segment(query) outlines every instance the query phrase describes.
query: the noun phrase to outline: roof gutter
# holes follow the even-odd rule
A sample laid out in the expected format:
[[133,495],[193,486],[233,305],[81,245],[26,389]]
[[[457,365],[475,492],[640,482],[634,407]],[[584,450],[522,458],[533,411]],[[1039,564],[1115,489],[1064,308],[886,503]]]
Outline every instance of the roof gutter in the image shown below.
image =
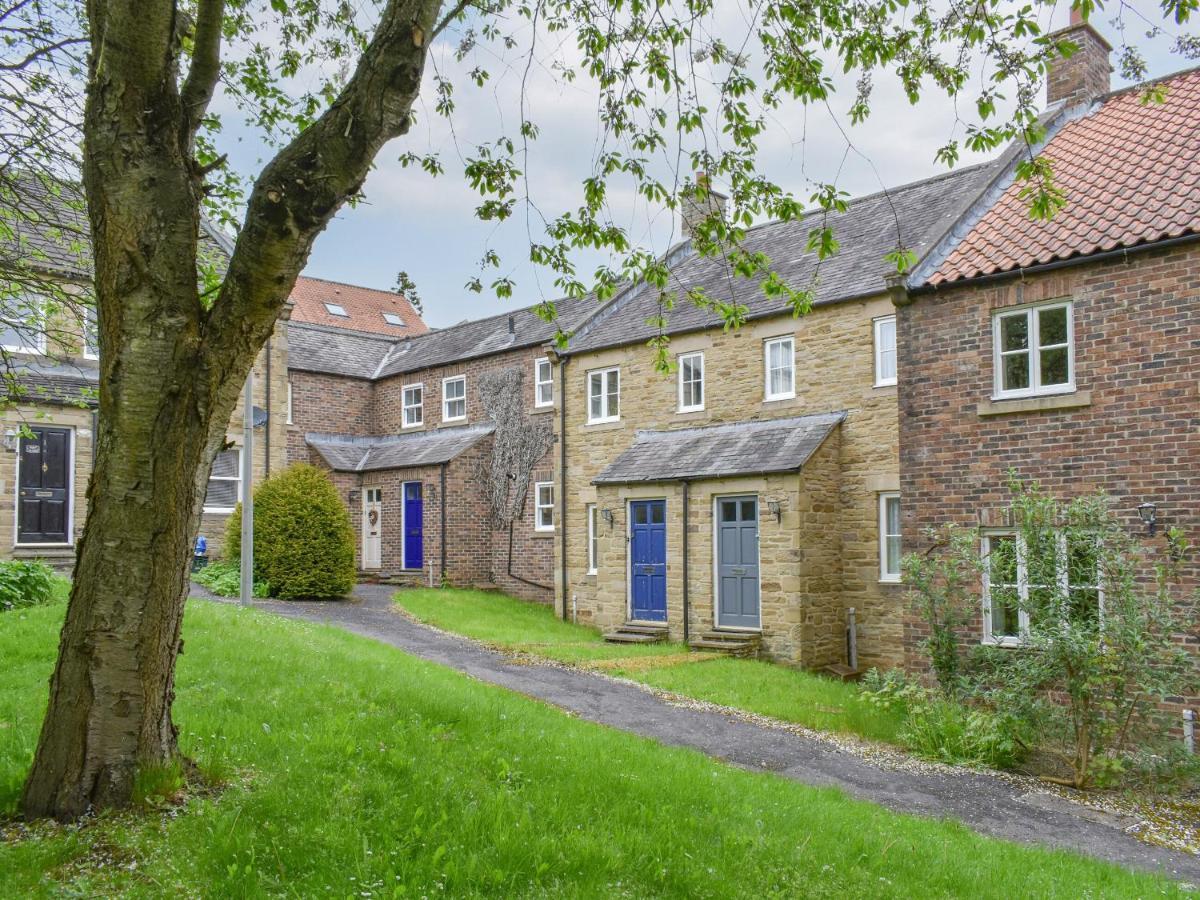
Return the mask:
[[910,297],[934,294],[941,290],[948,290],[966,286],[986,285],[1016,278],[1022,279],[1026,277],[1071,267],[1122,258],[1148,251],[1165,249],[1200,241],[1200,232],[1140,244],[1086,255],[1056,260],[1031,266],[935,284],[927,283],[907,291]]

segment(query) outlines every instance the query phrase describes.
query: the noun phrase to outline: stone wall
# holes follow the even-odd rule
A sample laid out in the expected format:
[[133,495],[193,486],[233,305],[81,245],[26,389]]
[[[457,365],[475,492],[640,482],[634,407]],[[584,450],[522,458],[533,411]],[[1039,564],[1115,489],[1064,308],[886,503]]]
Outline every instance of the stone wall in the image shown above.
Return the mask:
[[[1144,502],[1155,503],[1161,527],[1181,527],[1193,543],[1200,542],[1200,320],[1200,247],[1193,244],[977,286],[948,286],[901,309],[898,320],[901,385],[901,447],[904,542],[919,549],[922,528],[952,522],[968,526],[989,522],[1006,505],[1008,472],[1036,482],[1060,500],[1104,489],[1131,530],[1144,533],[1135,507]],[[1076,392],[1030,400],[993,400],[992,311],[1052,299],[1073,299]],[[910,667],[925,666],[917,645],[926,634],[917,616],[906,610],[905,640]],[[1191,626],[1178,640],[1200,655],[1200,618],[1192,600],[1182,612]],[[1200,582],[1200,569],[1193,554],[1184,573],[1191,594]],[[982,610],[968,632],[975,641],[982,633]]]
[[[873,318],[894,312],[883,297],[819,307],[800,320],[785,316],[754,322],[728,333],[716,330],[673,337],[671,354],[702,350],[705,354],[705,410],[678,413],[677,378],[654,372],[652,352],[641,344],[572,356],[567,363],[567,476],[568,574],[564,593],[558,563],[554,568],[560,603],[575,596],[581,618],[603,626],[615,624],[627,586],[623,524],[603,548],[609,555],[596,576],[587,575],[586,503],[615,504],[609,488],[598,490],[591,480],[633,442],[636,431],[777,418],[845,410],[837,453],[836,491],[832,487],[828,468],[810,474],[823,496],[812,495],[821,508],[805,511],[821,527],[802,526],[797,516],[803,504],[798,500],[784,518],[796,532],[798,559],[813,562],[804,569],[798,564],[780,587],[781,594],[812,588],[815,596],[836,597],[836,611],[810,620],[816,645],[811,651],[775,634],[801,622],[768,620],[764,588],[764,643],[777,657],[814,665],[833,652],[833,622],[844,622],[844,608],[854,606],[858,615],[860,665],[898,665],[902,660],[901,587],[879,582],[878,492],[898,489],[896,387],[874,387]],[[764,402],[763,340],[789,334],[796,336],[796,398]],[[621,368],[621,421],[587,425],[586,372],[611,366]],[[704,512],[705,496],[734,489],[719,481],[711,485],[694,482],[691,546],[711,555],[711,510]],[[713,604],[712,576],[699,564],[690,566],[690,600],[694,615]],[[672,626],[681,630],[681,582],[671,576],[668,562],[668,607]],[[656,490],[668,499],[668,521],[678,526],[679,485],[665,485]],[[799,490],[793,477],[791,487],[761,483],[754,488],[790,494]],[[767,541],[773,523],[763,521],[763,538]]]
[[[281,320],[268,344],[260,353],[255,364],[254,404],[268,412],[268,424],[255,432],[254,475],[257,481],[286,465],[288,456],[286,415],[287,347],[286,324]],[[94,411],[76,406],[36,403],[7,409],[0,416],[0,430],[19,430],[22,423],[71,428],[74,460],[71,521],[72,545],[81,535],[87,512],[87,489],[93,462]],[[74,546],[56,548],[21,548],[16,545],[16,477],[17,453],[0,449],[0,533],[12,536],[0,539],[0,558],[37,555],[68,569],[73,565]],[[202,516],[199,533],[207,537],[210,557],[219,557],[229,514],[206,513]],[[227,439],[232,446],[242,446],[242,405],[240,397],[227,430]],[[60,340],[65,341],[64,349],[70,349],[66,326],[61,326]],[[270,380],[266,378],[268,355],[270,359]]]

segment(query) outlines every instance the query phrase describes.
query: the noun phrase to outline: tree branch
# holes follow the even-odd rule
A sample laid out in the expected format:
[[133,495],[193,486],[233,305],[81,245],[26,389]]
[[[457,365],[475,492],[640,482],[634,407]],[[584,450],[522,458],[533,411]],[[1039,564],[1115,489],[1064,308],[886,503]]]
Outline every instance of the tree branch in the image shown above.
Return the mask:
[[296,136],[263,170],[249,199],[245,218],[219,295],[203,325],[202,338],[215,392],[223,386],[223,370],[236,369],[239,360],[251,359],[270,332],[315,239],[346,200],[358,192],[382,144],[408,131],[413,103],[419,94],[430,38],[442,0],[389,0],[375,33],[344,89],[320,118]]
[[188,74],[181,90],[181,104],[183,120],[181,124],[181,142],[189,153],[197,130],[211,100],[220,71],[220,57],[224,8],[224,0],[199,0],[194,32],[192,58]]
[[439,23],[434,28],[432,34],[432,39],[436,39],[452,21],[458,17],[468,6],[472,5],[472,0],[458,0],[450,11],[446,13]]

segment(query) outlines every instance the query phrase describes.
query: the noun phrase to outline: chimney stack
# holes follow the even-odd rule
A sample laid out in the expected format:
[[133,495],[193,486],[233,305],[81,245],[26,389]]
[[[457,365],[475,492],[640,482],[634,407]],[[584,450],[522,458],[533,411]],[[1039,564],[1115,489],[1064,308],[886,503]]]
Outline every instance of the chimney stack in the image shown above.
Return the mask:
[[1053,38],[1069,40],[1078,47],[1072,56],[1055,59],[1051,64],[1047,80],[1047,106],[1062,102],[1069,106],[1090,102],[1111,91],[1110,77],[1112,69],[1110,62],[1111,46],[1091,25],[1084,21],[1079,9],[1072,8],[1069,26],[1049,35]]
[[727,214],[727,196],[711,188],[710,180],[706,172],[699,171],[695,172],[695,187],[689,187],[683,191],[680,200],[683,236],[689,240],[693,238],[696,228],[715,212],[723,219]]

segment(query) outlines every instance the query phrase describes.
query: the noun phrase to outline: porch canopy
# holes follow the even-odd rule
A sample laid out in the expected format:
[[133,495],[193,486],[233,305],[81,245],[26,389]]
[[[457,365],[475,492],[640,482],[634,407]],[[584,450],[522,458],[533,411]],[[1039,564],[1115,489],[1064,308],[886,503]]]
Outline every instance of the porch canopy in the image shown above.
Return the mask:
[[637,432],[634,443],[592,481],[596,484],[620,484],[709,479],[799,471],[827,437],[847,417],[844,411],[762,421],[743,422],[673,430]]
[[423,431],[409,434],[361,437],[341,434],[309,433],[305,435],[306,444],[314,449],[335,472],[360,472],[443,464],[453,459],[493,433],[495,425],[487,424]]

